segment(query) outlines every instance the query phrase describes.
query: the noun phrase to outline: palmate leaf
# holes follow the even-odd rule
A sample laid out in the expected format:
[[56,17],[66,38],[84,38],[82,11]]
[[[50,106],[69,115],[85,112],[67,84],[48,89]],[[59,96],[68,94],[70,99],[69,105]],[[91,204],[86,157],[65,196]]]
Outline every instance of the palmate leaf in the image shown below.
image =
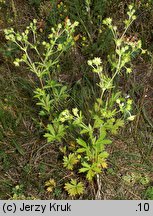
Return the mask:
[[44,137],[47,138],[47,142],[52,142],[56,140],[56,136],[49,134],[51,133],[46,133],[45,132]]
[[85,162],[83,162],[82,165],[83,167],[79,169],[79,172],[82,173],[87,172],[89,169],[90,171],[91,165]]
[[124,121],[121,119],[117,119],[115,124],[113,126],[111,130],[112,134],[117,134],[117,129],[118,131],[119,127],[123,127],[124,125]]
[[35,103],[40,106],[48,112],[51,110],[51,104],[54,100],[50,98],[50,96],[48,93],[47,96],[45,92],[43,92],[43,95],[38,96],[34,96],[39,98],[39,102]]
[[47,129],[50,133],[51,134],[55,136],[55,132],[54,127],[50,124],[48,124],[47,127]]
[[55,141],[59,141],[59,143],[64,136],[65,134],[66,125],[65,127],[63,124],[57,124],[55,121],[53,125],[52,124],[48,124],[47,126],[47,130],[50,132],[46,133],[45,133],[44,137],[48,139],[46,140],[49,142]]
[[98,163],[94,163],[91,165],[85,162],[83,162],[82,165],[83,167],[79,169],[79,172],[82,173],[87,172],[86,178],[90,181],[92,181],[93,177],[97,174],[101,172],[101,170],[98,166],[99,164]]
[[92,181],[93,177],[95,176],[95,172],[91,169],[87,172],[86,178],[90,181]]
[[56,134],[54,128],[54,127],[50,124],[47,125],[47,131],[48,129],[49,133],[46,133],[45,132],[44,137],[47,138],[47,142],[51,142],[56,140]]
[[51,179],[45,182],[45,186],[48,187],[45,189],[49,192],[52,192],[56,185],[56,183],[54,179]]
[[70,170],[73,170],[74,165],[78,163],[79,160],[78,159],[74,153],[70,153],[68,157],[66,156],[64,156],[63,161],[63,163],[64,167],[65,167]]
[[82,182],[76,183],[78,182],[74,179],[71,179],[71,182],[70,183],[66,183],[64,188],[68,193],[70,196],[74,196],[78,195],[83,194],[84,190],[84,186]]

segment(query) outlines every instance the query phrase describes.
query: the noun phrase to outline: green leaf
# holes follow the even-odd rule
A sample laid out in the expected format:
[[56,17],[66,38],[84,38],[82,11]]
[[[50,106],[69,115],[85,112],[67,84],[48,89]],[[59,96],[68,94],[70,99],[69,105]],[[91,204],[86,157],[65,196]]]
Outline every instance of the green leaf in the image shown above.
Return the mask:
[[86,148],[79,148],[78,150],[77,148],[77,153],[81,153],[86,152]]
[[104,139],[105,138],[107,133],[106,132],[106,128],[103,126],[101,126],[100,129],[100,139]]
[[64,156],[63,161],[63,163],[64,167],[65,167],[70,170],[73,170],[74,165],[78,163],[79,160],[78,159],[74,153],[70,153],[68,157],[66,156]]
[[92,180],[96,173],[91,169],[90,169],[87,174],[86,177],[89,181],[93,181]]
[[100,154],[101,158],[105,158],[104,159],[108,157],[109,155],[109,153],[105,151]]
[[95,121],[94,122],[94,126],[92,127],[96,128],[100,128],[101,125],[103,125],[103,120],[99,118],[101,117],[98,116],[94,116]]
[[100,173],[101,171],[101,169],[99,168],[97,163],[96,163],[94,164],[93,164],[92,168],[94,172],[95,170],[94,176],[96,173]]
[[90,169],[88,168],[83,167],[85,168],[80,168],[79,171],[79,173],[83,173],[88,171]]
[[65,128],[67,128],[62,124],[58,126],[58,135],[63,136],[64,136],[65,132]]
[[23,156],[25,155],[25,151],[22,146],[13,139],[12,142],[12,143],[20,154]]
[[49,125],[48,123],[47,128],[51,134],[55,136],[55,131],[52,125],[50,123]]
[[47,138],[47,142],[51,142],[56,140],[56,137],[48,133],[46,133],[45,132],[44,137]]
[[113,126],[111,130],[112,133],[115,134],[116,134],[118,129],[120,128],[118,127],[123,127],[124,125],[124,120],[120,119],[117,119],[115,124]]
[[88,129],[85,129],[81,130],[80,134],[83,134],[88,133]]
[[103,145],[107,144],[111,144],[113,142],[111,140],[105,139],[106,140],[102,140],[101,143]]
[[85,148],[87,148],[87,144],[86,143],[83,139],[79,138],[76,140],[79,145]]
[[82,165],[83,167],[79,169],[79,172],[82,173],[87,172],[86,178],[90,181],[92,181],[93,178],[96,174],[101,172],[101,169],[99,168],[97,163],[94,163],[91,165],[85,162],[83,162]]
[[66,183],[64,189],[65,187],[65,189],[68,193],[70,196],[74,196],[83,194],[84,190],[84,186],[82,182],[81,182],[76,183],[78,182],[74,179],[71,179],[71,182],[70,183]]
[[47,131],[48,129],[49,133],[45,133],[44,137],[46,137],[48,142],[56,141],[56,140],[60,142],[62,138],[63,138],[65,134],[65,129],[68,127],[63,125],[64,124],[58,124],[58,122],[56,121],[52,123],[54,124],[52,125],[53,124],[48,124],[47,127]]
[[82,166],[87,168],[90,169],[91,165],[85,162],[84,163],[83,161]]
[[103,138],[100,137],[95,143],[96,146],[101,145],[102,145]]

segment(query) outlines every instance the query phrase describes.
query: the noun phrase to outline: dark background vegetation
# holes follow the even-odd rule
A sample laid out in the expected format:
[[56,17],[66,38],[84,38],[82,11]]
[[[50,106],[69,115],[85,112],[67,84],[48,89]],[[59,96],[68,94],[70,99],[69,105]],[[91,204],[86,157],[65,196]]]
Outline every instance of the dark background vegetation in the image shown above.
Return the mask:
[[[73,21],[77,20],[80,24],[76,33],[76,43],[75,48],[62,57],[61,71],[59,76],[59,80],[72,87],[72,97],[74,102],[74,106],[79,104],[81,110],[85,110],[90,108],[90,102],[96,92],[91,91],[95,83],[93,78],[86,66],[86,61],[95,56],[101,57],[102,60],[106,60],[106,58],[112,48],[112,37],[109,30],[102,27],[102,20],[107,17],[112,17],[114,22],[122,30],[128,4],[134,3],[136,10],[137,19],[128,32],[130,39],[140,38],[142,40],[143,48],[148,50],[149,54],[133,60],[133,73],[128,77],[121,76],[117,83],[119,87],[125,94],[129,94],[132,98],[134,102],[133,112],[137,115],[136,119],[131,123],[127,124],[113,139],[113,143],[108,150],[111,156],[109,159],[109,168],[102,174],[103,192],[103,199],[153,199],[153,138],[152,134],[153,128],[153,108],[152,110],[153,93],[153,1],[107,0],[91,0],[90,13],[86,13],[86,9],[85,1],[79,0],[70,1],[48,0],[8,0],[4,1],[0,1],[0,199],[10,199],[15,198],[22,199],[70,199],[63,190],[63,184],[67,175],[65,170],[62,166],[62,161],[56,148],[47,143],[42,134],[41,128],[39,124],[38,108],[33,97],[33,89],[37,82],[37,80],[24,66],[17,68],[12,64],[19,51],[14,45],[6,41],[3,31],[5,28],[12,27],[21,32],[35,17],[38,21],[38,29],[40,36],[45,39],[51,27],[63,21],[68,17]],[[46,192],[45,182],[53,177],[57,183],[55,190],[51,193]],[[88,189],[83,199],[92,199],[92,195]]]

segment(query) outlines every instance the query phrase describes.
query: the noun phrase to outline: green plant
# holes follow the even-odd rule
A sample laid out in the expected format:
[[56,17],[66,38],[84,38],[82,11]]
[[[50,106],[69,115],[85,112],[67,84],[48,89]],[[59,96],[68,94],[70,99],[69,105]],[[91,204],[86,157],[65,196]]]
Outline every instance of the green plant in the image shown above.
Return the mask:
[[86,179],[91,183],[96,177],[98,191],[95,193],[95,197],[99,199],[100,197],[101,185],[100,174],[102,173],[103,169],[107,168],[107,159],[109,155],[106,149],[106,145],[113,143],[108,137],[112,134],[116,134],[119,128],[124,126],[126,120],[132,121],[135,116],[131,114],[132,104],[132,100],[129,98],[123,98],[120,91],[115,88],[115,78],[120,75],[125,70],[127,74],[131,72],[131,63],[132,57],[134,53],[139,51],[143,51],[141,47],[141,41],[135,42],[126,42],[124,39],[125,34],[132,23],[136,18],[134,14],[136,12],[130,4],[128,14],[129,18],[125,22],[125,29],[121,36],[117,29],[117,27],[112,25],[112,19],[108,18],[102,23],[106,24],[112,32],[114,38],[115,46],[115,51],[113,55],[108,56],[112,69],[112,74],[111,78],[103,68],[101,59],[97,57],[92,60],[88,60],[88,65],[92,67],[92,71],[98,75],[99,79],[98,85],[100,90],[100,97],[96,99],[95,103],[93,105],[93,110],[89,111],[91,115],[91,119],[85,119],[81,112],[76,108],[72,109],[72,114],[67,110],[61,113],[60,118],[61,123],[68,122],[72,128],[79,128],[79,136],[76,140],[77,144],[75,147],[70,150],[68,147],[67,152],[65,148],[63,152],[69,155],[64,156],[63,163],[66,168],[70,170],[76,170],[76,167],[78,167],[78,173],[86,173]]
[[22,52],[21,58],[16,58],[14,62],[15,66],[19,66],[21,62],[25,63],[30,71],[35,74],[38,78],[40,82],[40,87],[37,87],[34,93],[34,97],[38,99],[37,105],[41,106],[40,115],[43,116],[48,116],[48,119],[53,123],[47,125],[46,129],[50,132],[49,136],[47,132],[45,135],[48,139],[49,142],[56,140],[60,140],[64,133],[64,127],[58,123],[58,114],[60,111],[60,107],[64,107],[64,101],[68,96],[67,91],[67,87],[60,84],[57,80],[57,72],[59,65],[59,60],[61,55],[74,44],[73,36],[74,30],[78,23],[76,22],[72,24],[68,18],[65,24],[63,29],[62,24],[58,24],[56,28],[51,28],[51,33],[49,34],[47,42],[45,41],[40,41],[39,36],[37,30],[37,21],[35,20],[27,27],[25,31],[21,33],[15,32],[13,28],[5,30],[6,39],[14,43]]
[[[79,129],[79,134],[83,136],[76,139],[77,145],[71,149],[67,149],[69,153],[68,156],[64,156],[63,160],[64,167],[70,170],[75,170],[75,165],[79,163],[80,164],[79,168],[78,173],[86,173],[86,177],[89,182],[92,182],[94,179],[96,177],[99,190],[101,190],[100,185],[99,175],[103,169],[107,168],[107,164],[106,160],[109,155],[105,149],[107,144],[111,144],[113,142],[107,138],[107,133],[109,132],[113,133],[117,133],[118,128],[124,126],[124,121],[121,119],[115,119],[114,117],[121,111],[125,111],[127,107],[118,110],[116,109],[110,110],[108,104],[108,100],[106,104],[105,102],[101,103],[103,98],[98,98],[94,105],[94,110],[90,111],[92,119],[91,118],[90,123],[87,124],[85,119],[81,112],[76,108],[72,109],[72,115],[67,109],[61,113],[59,118],[62,123],[69,122],[70,126],[75,128],[75,130]],[[94,69],[97,73],[101,72],[101,66],[99,65],[100,59],[96,58],[92,61],[98,66]],[[103,87],[101,82],[100,86],[103,94]],[[120,94],[118,94],[117,100]],[[105,89],[110,88],[110,86]],[[96,193],[99,194],[99,191]],[[111,100],[112,102],[112,97]]]
[[[49,1],[51,8],[50,13],[47,14],[49,15],[45,18],[47,18],[47,22],[49,25],[53,25],[53,26],[60,22],[61,23],[66,21],[66,20],[69,16],[69,14],[67,12],[67,5],[64,3],[66,2],[53,0],[50,3]],[[40,11],[42,15],[43,10],[41,9],[45,8],[44,2],[41,6],[40,4]],[[46,7],[46,13],[49,8],[50,7]]]
[[12,196],[10,199],[13,200],[35,200],[36,198],[32,196],[25,196],[24,191],[24,187],[21,183],[21,185],[16,185],[12,190],[13,195]]
[[23,185],[16,185],[12,190],[13,195],[12,198],[13,199],[15,200],[18,199],[22,198],[23,200],[24,196],[23,194],[24,190]]
[[145,53],[141,46],[141,40],[135,41],[130,41],[126,35],[126,33],[129,28],[133,22],[136,18],[135,14],[135,10],[132,5],[129,6],[129,10],[127,13],[128,17],[129,18],[124,21],[125,27],[124,25],[124,30],[122,34],[119,34],[117,27],[112,24],[112,20],[113,19],[109,18],[106,19],[102,22],[107,25],[111,31],[113,35],[115,46],[115,50],[116,50],[114,54],[108,56],[110,64],[111,64],[113,72],[114,70],[115,72],[112,78],[114,79],[116,75],[124,70],[128,73],[131,73],[132,71],[131,66],[131,62],[132,58],[136,57],[140,52]]
[[[102,0],[94,0],[96,1],[86,0],[82,1],[78,0],[72,1],[66,0],[66,4],[68,9],[68,14],[72,20],[77,20],[80,24],[79,33],[82,38],[82,46],[87,48],[89,47],[90,52],[91,52],[97,48],[102,45],[100,41],[101,37],[101,23],[103,19],[106,12],[111,5],[113,1],[111,0],[106,1]],[[94,42],[96,38],[96,43],[92,43]]]
[[74,179],[73,180],[72,178],[70,183],[66,183],[64,189],[65,187],[65,189],[68,193],[69,195],[73,197],[74,196],[78,195],[83,194],[84,190],[84,187],[82,182],[76,183],[78,182]]
[[149,186],[145,192],[144,199],[153,200],[153,187],[151,185],[150,188]]
[[0,0],[0,8],[1,10],[1,5],[5,5],[6,3],[6,1],[4,0]]
[[[51,28],[51,32],[48,37],[48,42],[44,41],[40,42],[39,39],[37,31],[37,27],[36,25],[37,21],[34,19],[32,23],[26,28],[25,32],[20,33],[18,32],[16,33],[13,28],[5,30],[6,39],[16,44],[23,53],[23,54],[20,58],[16,58],[14,62],[14,63],[17,67],[22,62],[24,62],[33,73],[39,78],[42,90],[44,87],[44,83],[46,84],[47,82],[52,80],[52,75],[55,69],[55,65],[58,65],[58,62],[60,57],[64,51],[70,47],[73,43],[73,35],[74,29],[77,25],[78,23],[71,24],[70,20],[67,20],[64,30],[63,31],[62,26],[60,23],[55,30],[55,28]],[[35,52],[36,56],[36,60],[32,58],[30,51],[32,51],[31,50]],[[29,34],[32,34],[32,38],[30,38]],[[45,87],[49,89],[49,86]]]
[[[74,43],[74,30],[78,23],[74,21],[73,25],[68,18],[66,19],[63,28],[61,23],[54,28],[52,28],[47,41],[41,41],[38,34],[36,20],[33,20],[23,33],[15,32],[14,29],[5,30],[6,38],[7,39],[17,45],[22,52],[21,57],[15,59],[14,63],[17,67],[22,63],[26,64],[32,73],[34,73],[39,80],[39,84],[37,83],[37,87],[34,92],[34,97],[38,100],[37,104],[40,108],[40,116],[45,118],[41,125],[45,128],[44,136],[48,143],[56,143],[60,144],[60,149],[63,153],[63,166],[74,175],[77,177],[77,180],[71,179],[71,182],[65,184],[65,190],[72,196],[83,194],[84,186],[81,178],[88,182],[92,187],[96,199],[100,199],[102,187],[101,175],[108,166],[108,158],[109,154],[106,147],[113,142],[112,136],[118,133],[119,129],[128,121],[134,120],[135,116],[131,114],[132,106],[132,99],[123,96],[116,83],[116,78],[124,74],[129,75],[132,71],[132,59],[141,53],[145,52],[141,46],[141,41],[129,41],[126,35],[128,29],[136,18],[134,8],[130,4],[128,14],[128,18],[124,22],[125,24],[123,33],[120,33],[117,27],[112,24],[112,19],[108,18],[103,21],[103,24],[108,26],[113,38],[114,49],[108,57],[109,63],[111,67],[111,73],[105,67],[106,62],[97,57],[89,60],[86,66],[91,68],[94,76],[97,80],[98,95],[91,105],[92,109],[86,110],[88,118],[83,114],[83,110],[81,110],[76,107],[72,109],[68,107],[68,100],[69,96],[67,86],[58,82],[58,70],[60,63],[60,58]],[[85,5],[88,16],[88,20],[91,21],[91,1],[86,1]],[[73,139],[70,145],[61,146],[62,142],[67,144],[69,139]],[[94,41],[87,29],[87,33],[91,43]],[[47,189],[51,192],[50,182],[46,182]],[[94,185],[96,181],[96,188]]]
[[137,183],[139,184],[146,185],[148,184],[150,180],[148,176],[146,175],[142,175],[141,173],[133,172],[128,174],[124,176],[123,175],[123,179],[125,183],[132,186]]
[[49,192],[53,192],[54,188],[56,187],[56,183],[54,179],[51,179],[45,182],[46,190]]

